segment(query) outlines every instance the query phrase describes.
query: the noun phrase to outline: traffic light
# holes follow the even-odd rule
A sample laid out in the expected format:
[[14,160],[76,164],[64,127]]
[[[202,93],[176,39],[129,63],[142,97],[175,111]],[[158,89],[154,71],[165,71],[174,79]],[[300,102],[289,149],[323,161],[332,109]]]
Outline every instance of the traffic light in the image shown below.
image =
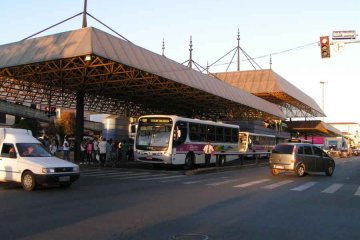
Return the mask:
[[330,58],[330,46],[329,37],[327,36],[324,36],[320,37],[321,56],[321,58]]

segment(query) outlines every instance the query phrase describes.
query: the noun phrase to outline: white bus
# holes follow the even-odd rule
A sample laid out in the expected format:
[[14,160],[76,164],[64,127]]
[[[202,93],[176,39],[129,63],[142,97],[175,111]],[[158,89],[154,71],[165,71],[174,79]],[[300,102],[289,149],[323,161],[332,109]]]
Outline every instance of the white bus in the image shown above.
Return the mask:
[[270,135],[262,134],[247,132],[240,132],[239,135],[239,151],[243,153],[249,152],[269,152],[275,147],[276,143],[276,136],[274,135]]
[[[209,140],[215,149],[215,154],[221,152],[230,153],[239,153],[238,148],[239,126],[203,120],[186,118],[172,115],[147,115],[139,118],[134,147],[135,160],[138,161],[156,164],[183,165],[188,169],[193,168],[195,164],[205,164],[205,158],[202,150]],[[227,155],[225,161],[230,161],[239,157],[236,155]],[[210,162],[213,163],[216,161],[216,156],[212,156]],[[222,165],[225,160],[223,158]]]

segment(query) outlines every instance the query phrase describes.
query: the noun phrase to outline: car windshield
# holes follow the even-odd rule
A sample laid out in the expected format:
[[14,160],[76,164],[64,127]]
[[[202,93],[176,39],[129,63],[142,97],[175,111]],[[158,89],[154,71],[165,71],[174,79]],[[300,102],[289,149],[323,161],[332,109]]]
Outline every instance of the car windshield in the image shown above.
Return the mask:
[[44,147],[41,143],[17,143],[16,145],[18,150],[21,157],[50,157],[51,155]]

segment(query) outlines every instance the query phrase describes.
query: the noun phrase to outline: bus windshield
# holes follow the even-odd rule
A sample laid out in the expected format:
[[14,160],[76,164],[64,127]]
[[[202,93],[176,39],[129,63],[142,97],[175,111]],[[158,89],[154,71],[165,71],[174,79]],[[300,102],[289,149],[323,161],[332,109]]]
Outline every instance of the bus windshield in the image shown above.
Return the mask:
[[138,127],[137,132],[136,147],[137,149],[146,150],[153,150],[164,151],[168,148],[172,126],[172,124],[147,124],[141,123]]

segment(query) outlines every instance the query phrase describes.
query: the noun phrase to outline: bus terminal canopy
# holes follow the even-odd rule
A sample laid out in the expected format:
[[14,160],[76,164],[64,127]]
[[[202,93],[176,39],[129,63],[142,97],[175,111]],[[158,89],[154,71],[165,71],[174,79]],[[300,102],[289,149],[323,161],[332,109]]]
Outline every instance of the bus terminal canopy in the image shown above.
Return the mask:
[[213,119],[285,119],[284,115],[278,106],[219,80],[201,73],[165,57],[147,50],[129,42],[92,27],[36,38],[21,41],[0,46],[0,100],[15,102],[24,102],[70,108],[76,108],[77,93],[82,92],[84,96],[84,110],[100,113],[122,114],[126,113],[132,116],[138,116],[144,114],[172,114]]
[[214,76],[238,88],[242,89],[251,93],[270,102],[280,105],[287,118],[306,117],[324,117],[325,115],[323,111],[314,100],[292,84],[270,69],[260,70],[217,73]]
[[326,123],[319,120],[313,120],[309,121],[286,121],[286,125],[288,126],[289,130],[295,133],[298,132],[300,135],[315,136],[338,137],[343,135],[341,131],[334,127],[329,124]]

